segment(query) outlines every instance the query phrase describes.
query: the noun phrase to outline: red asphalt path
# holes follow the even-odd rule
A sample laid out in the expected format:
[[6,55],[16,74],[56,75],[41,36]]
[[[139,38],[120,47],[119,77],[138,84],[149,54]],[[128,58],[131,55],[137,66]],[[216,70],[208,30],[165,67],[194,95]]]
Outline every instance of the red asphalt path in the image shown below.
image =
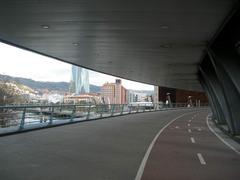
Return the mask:
[[233,151],[219,140],[207,127],[206,120],[207,112],[200,112],[186,115],[178,119],[168,126],[160,135],[154,145],[149,156],[141,179],[144,180],[214,180],[240,180],[240,156]]

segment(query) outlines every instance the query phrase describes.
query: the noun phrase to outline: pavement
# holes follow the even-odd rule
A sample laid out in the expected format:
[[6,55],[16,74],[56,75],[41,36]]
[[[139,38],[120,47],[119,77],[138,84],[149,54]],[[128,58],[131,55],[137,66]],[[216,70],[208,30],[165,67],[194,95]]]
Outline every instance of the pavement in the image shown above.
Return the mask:
[[240,155],[227,146],[209,130],[206,122],[207,112],[196,112],[198,113],[189,114],[178,119],[168,126],[158,138],[150,154],[141,179],[144,180],[160,180],[158,179],[169,180],[181,179],[188,180],[216,180],[214,179],[223,180],[236,180],[240,179]]
[[[134,180],[137,174],[148,149],[156,135],[162,130],[151,150],[147,159],[145,169],[143,168],[141,179],[212,179],[233,179],[240,175],[237,171],[240,166],[240,161],[239,156],[219,140],[213,133],[209,131],[206,125],[206,120],[207,110],[202,110],[191,109],[187,110],[180,110],[153,112],[148,113],[134,114],[68,125],[53,128],[38,130],[20,134],[0,137],[0,179],[7,180],[80,180]],[[200,163],[197,153],[201,154],[207,164],[203,165]],[[196,114],[189,126],[189,120]],[[176,119],[170,126],[165,126],[174,120]],[[191,127],[192,133],[187,132]],[[196,141],[192,143],[191,137]]]

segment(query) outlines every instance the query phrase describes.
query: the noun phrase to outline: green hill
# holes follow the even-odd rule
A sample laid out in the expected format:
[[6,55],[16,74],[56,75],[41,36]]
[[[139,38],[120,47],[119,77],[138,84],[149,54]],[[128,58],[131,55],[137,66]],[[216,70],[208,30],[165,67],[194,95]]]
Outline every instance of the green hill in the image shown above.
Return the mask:
[[[48,89],[50,91],[55,91],[68,92],[69,90],[69,83],[67,82],[49,82],[39,81],[35,81],[31,79],[16,77],[14,77],[6,75],[1,75],[0,73],[0,81],[11,82],[21,84],[31,88],[31,89],[38,90]],[[90,92],[96,93],[101,91],[99,86],[91,85],[90,86]]]

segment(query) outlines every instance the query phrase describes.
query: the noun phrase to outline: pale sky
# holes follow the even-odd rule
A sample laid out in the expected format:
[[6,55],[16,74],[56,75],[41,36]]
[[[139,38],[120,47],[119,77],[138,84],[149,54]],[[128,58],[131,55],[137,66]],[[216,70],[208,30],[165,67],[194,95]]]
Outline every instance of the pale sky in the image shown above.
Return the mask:
[[[69,82],[71,78],[71,64],[66,63],[44,56],[24,50],[8,45],[4,44],[0,42],[0,74],[8,75],[16,77],[20,77],[32,79],[38,81],[44,81],[61,82],[59,81]],[[101,86],[103,84],[107,82],[115,82],[116,77],[93,71],[89,71],[89,78],[90,84]],[[154,86],[150,85],[122,79],[122,83],[124,87],[128,89],[143,90],[153,90]]]

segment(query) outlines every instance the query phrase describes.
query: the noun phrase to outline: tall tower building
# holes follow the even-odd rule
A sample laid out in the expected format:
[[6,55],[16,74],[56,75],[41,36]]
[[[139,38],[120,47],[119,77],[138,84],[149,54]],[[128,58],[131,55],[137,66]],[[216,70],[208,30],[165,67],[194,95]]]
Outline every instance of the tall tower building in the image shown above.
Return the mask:
[[127,103],[126,99],[127,95],[127,90],[122,86],[121,81],[120,79],[116,79],[116,82],[114,83],[106,83],[102,86],[101,90],[101,94],[103,98],[105,103],[110,104],[123,104]]
[[71,92],[76,94],[77,95],[84,93],[89,93],[89,74],[87,69],[72,65],[72,76],[70,86],[70,90]]

